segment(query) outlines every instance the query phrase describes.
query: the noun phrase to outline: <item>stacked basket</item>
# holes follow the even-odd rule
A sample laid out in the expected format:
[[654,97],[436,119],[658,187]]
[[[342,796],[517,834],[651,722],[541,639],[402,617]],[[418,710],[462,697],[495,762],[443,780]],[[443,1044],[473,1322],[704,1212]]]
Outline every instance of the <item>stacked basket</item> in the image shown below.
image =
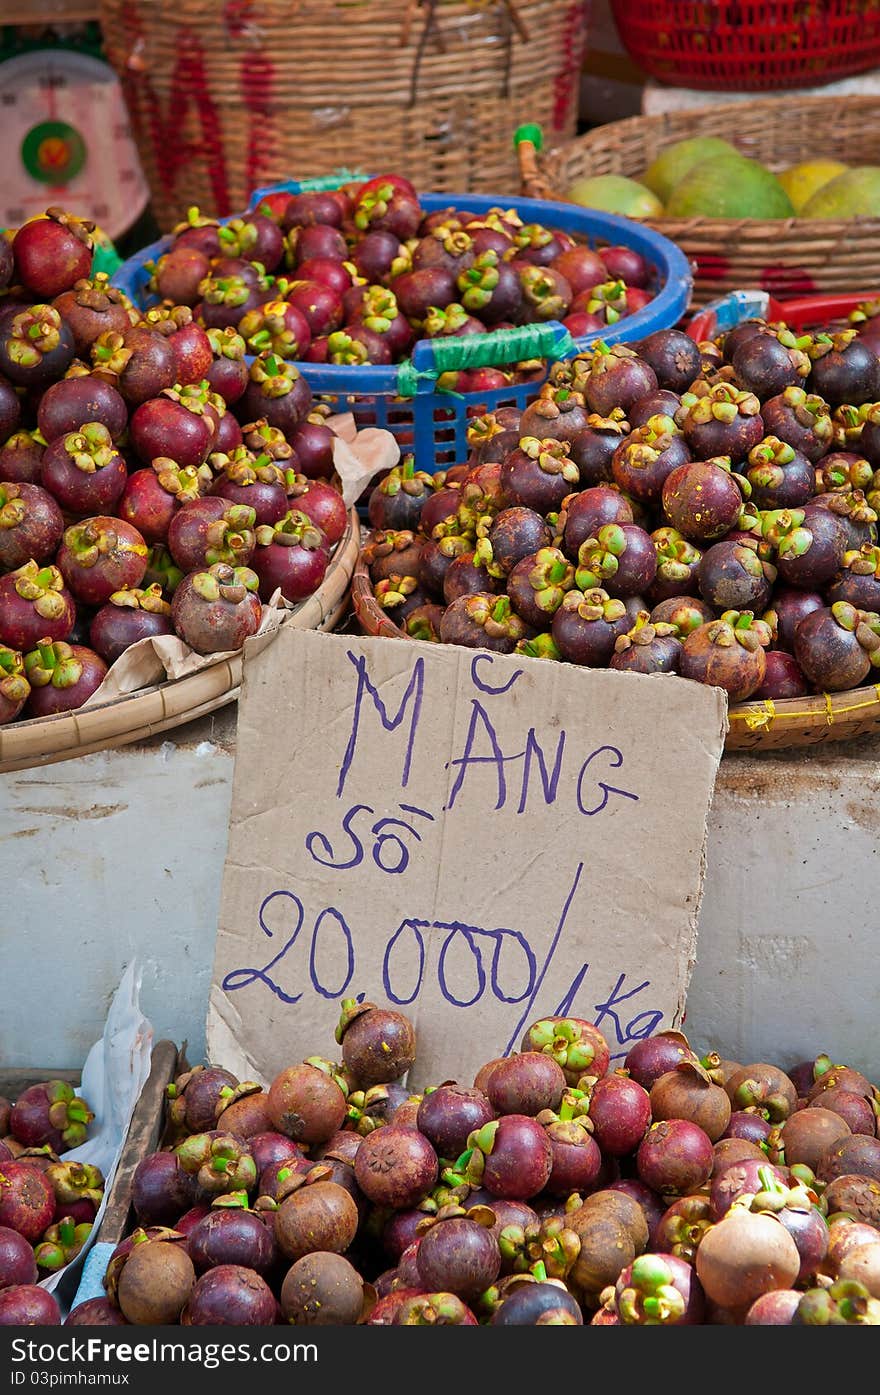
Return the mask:
[[295,168],[304,175],[322,175],[355,159],[365,168],[396,168],[426,189],[501,190],[513,187],[516,172],[508,134],[518,120],[540,119],[557,138],[574,134],[585,36],[583,0],[387,0],[381,5],[363,0],[189,0],[101,0],[101,20],[107,55],[122,79],[140,155],[153,192],[153,210],[162,228],[170,228],[187,204],[219,216],[244,207],[250,190]]

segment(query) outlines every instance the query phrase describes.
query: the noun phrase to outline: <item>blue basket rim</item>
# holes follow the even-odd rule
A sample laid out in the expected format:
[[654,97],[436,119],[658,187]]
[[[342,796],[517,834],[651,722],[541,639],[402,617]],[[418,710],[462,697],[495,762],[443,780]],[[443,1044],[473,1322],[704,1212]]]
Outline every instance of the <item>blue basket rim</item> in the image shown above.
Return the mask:
[[[662,283],[659,292],[647,305],[604,330],[572,338],[560,320],[542,322],[552,343],[573,344],[580,353],[600,342],[611,344],[642,339],[656,330],[675,325],[687,308],[693,283],[692,269],[686,256],[676,244],[663,235],[628,218],[563,202],[496,194],[460,194],[449,192],[419,194],[420,205],[429,213],[456,204],[478,214],[497,207],[514,209],[526,222],[542,222],[547,226],[613,245],[623,245],[643,255],[654,266]],[[364,396],[400,396],[399,375],[401,363],[391,366],[318,364],[299,359],[293,363],[316,393]],[[111,284],[127,293],[137,305],[145,305],[140,293],[147,280],[146,263],[156,260],[170,247],[170,233],[143,248],[123,262],[111,278]],[[433,341],[424,338],[416,343],[411,359],[404,362],[419,371],[418,394],[433,392],[437,384],[429,380],[440,371],[434,361]],[[268,194],[307,192],[311,186],[332,187],[323,181],[289,180],[255,189],[245,211],[251,213]],[[218,220],[222,225],[242,216],[240,212]],[[343,171],[336,182],[341,185],[353,177]],[[455,395],[441,392],[446,401]]]

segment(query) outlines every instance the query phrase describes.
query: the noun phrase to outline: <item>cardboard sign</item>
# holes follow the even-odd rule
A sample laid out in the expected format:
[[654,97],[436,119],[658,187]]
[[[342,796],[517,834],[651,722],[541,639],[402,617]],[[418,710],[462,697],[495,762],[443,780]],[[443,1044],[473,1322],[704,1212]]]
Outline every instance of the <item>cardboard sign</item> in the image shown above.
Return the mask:
[[517,1050],[526,1027],[542,1015],[569,1014],[595,1021],[620,1061],[635,1040],[680,1022],[695,948],[708,809],[726,727],[725,693],[674,677],[644,677],[463,648],[284,629],[257,664],[245,663],[229,838],[207,1030],[209,1059],[261,1082],[306,1055],[339,1056],[333,1033],[343,997],[358,997],[397,1008],[413,1018],[419,1055],[409,1080],[418,1085],[453,1078],[469,1083],[480,1063]]

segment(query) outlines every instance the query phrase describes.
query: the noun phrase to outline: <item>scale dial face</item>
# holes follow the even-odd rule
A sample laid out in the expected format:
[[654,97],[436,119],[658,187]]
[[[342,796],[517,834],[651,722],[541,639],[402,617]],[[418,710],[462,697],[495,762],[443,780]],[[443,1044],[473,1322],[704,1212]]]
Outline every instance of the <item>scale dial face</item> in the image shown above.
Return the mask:
[[119,81],[111,67],[89,55],[61,49],[32,50],[0,64],[0,137],[2,141],[2,181],[0,185],[0,227],[15,228],[54,204],[98,224],[111,238],[120,237],[143,212],[150,195],[133,139]]

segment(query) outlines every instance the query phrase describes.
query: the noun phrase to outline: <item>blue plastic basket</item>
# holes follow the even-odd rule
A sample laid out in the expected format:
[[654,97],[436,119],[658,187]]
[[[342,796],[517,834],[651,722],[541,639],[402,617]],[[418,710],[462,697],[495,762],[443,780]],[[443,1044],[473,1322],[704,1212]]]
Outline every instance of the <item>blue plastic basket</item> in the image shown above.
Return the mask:
[[[417,468],[431,473],[465,460],[468,453],[466,434],[469,419],[504,406],[524,407],[538,393],[540,379],[493,390],[463,394],[437,390],[438,376],[460,365],[462,339],[419,340],[410,359],[392,366],[319,365],[308,362],[297,363],[316,397],[328,402],[336,412],[352,412],[360,430],[368,425],[389,429],[403,450],[414,452]],[[688,259],[673,242],[658,233],[624,217],[544,200],[444,193],[420,195],[420,203],[428,213],[454,204],[480,214],[500,205],[514,209],[525,223],[539,222],[565,232],[595,248],[598,243],[624,245],[644,256],[656,269],[656,295],[648,305],[605,330],[573,339],[560,321],[489,333],[467,341],[468,367],[499,366],[541,356],[548,364],[587,348],[600,339],[609,344],[637,340],[676,323],[688,307],[693,277]],[[111,280],[144,310],[157,301],[150,293],[148,264],[167,251],[171,238],[166,237],[141,250],[121,266]],[[351,177],[347,174],[311,180],[287,181],[256,190],[247,209],[252,212],[268,193],[295,193],[341,186]]]

